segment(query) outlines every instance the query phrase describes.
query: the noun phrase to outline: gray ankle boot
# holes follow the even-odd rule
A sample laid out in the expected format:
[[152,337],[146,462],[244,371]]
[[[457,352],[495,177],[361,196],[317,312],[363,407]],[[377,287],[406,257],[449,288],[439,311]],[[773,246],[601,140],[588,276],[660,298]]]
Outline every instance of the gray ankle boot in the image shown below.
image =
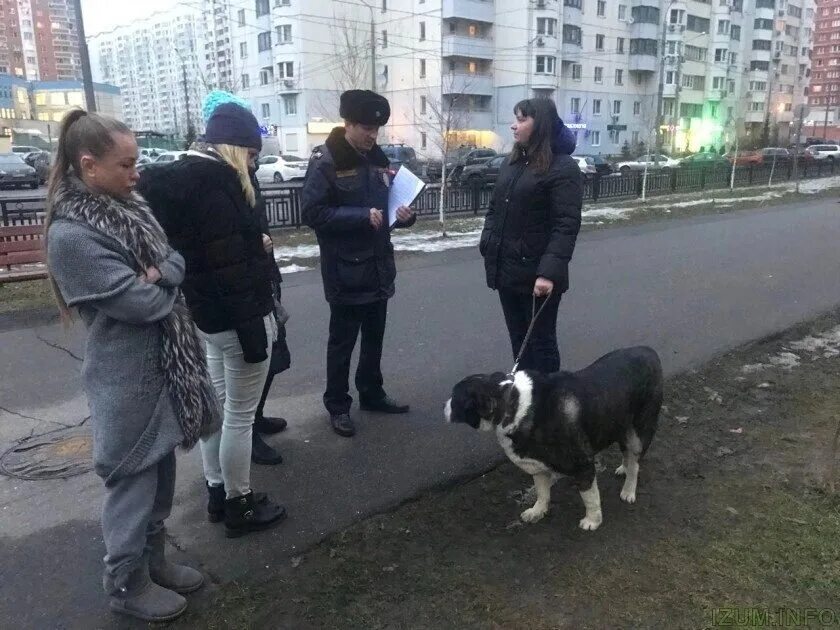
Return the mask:
[[105,590],[110,596],[109,606],[112,611],[151,622],[161,622],[173,620],[182,614],[187,608],[187,601],[179,594],[155,584],[150,578],[148,567],[144,560],[141,565],[129,574],[114,577],[106,575],[104,579]]
[[165,531],[161,531],[147,539],[147,546],[149,562],[149,573],[152,581],[158,585],[181,594],[190,593],[199,589],[204,584],[204,576],[198,571],[187,566],[179,565],[169,562],[165,556]]

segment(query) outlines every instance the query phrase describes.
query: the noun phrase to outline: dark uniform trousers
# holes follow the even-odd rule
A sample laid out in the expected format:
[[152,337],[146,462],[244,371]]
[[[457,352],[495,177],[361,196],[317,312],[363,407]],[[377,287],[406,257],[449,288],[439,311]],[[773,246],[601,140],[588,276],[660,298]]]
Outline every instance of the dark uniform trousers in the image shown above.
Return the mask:
[[361,401],[378,401],[385,397],[381,367],[381,359],[387,312],[387,299],[362,305],[330,305],[331,314],[327,355],[327,388],[323,399],[328,412],[332,415],[348,413],[353,400],[349,393],[349,376],[351,357],[361,330],[361,344],[355,382]]

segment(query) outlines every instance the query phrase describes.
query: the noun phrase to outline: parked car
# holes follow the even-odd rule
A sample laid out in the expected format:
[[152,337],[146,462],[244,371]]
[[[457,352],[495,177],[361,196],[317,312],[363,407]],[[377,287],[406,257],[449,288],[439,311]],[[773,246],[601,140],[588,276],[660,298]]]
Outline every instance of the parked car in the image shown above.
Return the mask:
[[43,150],[38,147],[27,145],[16,145],[11,147],[12,153],[24,155],[29,154],[35,152],[39,152]]
[[768,147],[758,151],[762,164],[771,164],[775,161],[776,164],[790,162],[792,159],[792,155],[788,149],[776,147]]
[[814,159],[820,161],[825,160],[834,161],[840,159],[840,145],[834,144],[818,144],[809,146],[805,151],[806,154],[810,154]]
[[308,166],[308,161],[300,157],[292,155],[268,155],[260,158],[257,162],[258,167],[256,175],[259,183],[280,183],[287,181],[304,178],[306,174]]
[[10,187],[28,187],[35,189],[40,185],[36,169],[26,164],[21,156],[15,153],[5,153],[0,155],[0,189],[4,189]]
[[653,154],[647,154],[641,156],[635,160],[622,161],[617,164],[617,169],[623,176],[635,171],[644,171],[647,165],[647,170],[658,170],[666,172],[679,167],[680,161],[664,154],[655,155]]
[[730,161],[725,157],[716,152],[706,152],[696,153],[683,158],[680,162],[681,168],[704,168],[731,167]]
[[155,164],[163,164],[176,161],[180,159],[186,155],[187,151],[167,151],[160,154],[154,161]]
[[612,164],[602,156],[598,155],[585,155],[586,159],[591,159],[590,163],[594,165],[598,175],[605,176],[611,175],[615,172]]
[[446,167],[449,178],[455,181],[459,179],[464,168],[471,165],[480,164],[488,161],[497,155],[496,151],[492,149],[469,147],[459,147],[448,154]]
[[737,156],[730,152],[724,156],[728,160],[730,164],[734,161],[737,166],[741,166],[760,165],[762,162],[762,156],[756,151],[738,151]]
[[593,158],[581,156],[572,156],[577,163],[585,180],[590,180],[594,178],[597,173]]
[[499,155],[485,162],[466,166],[460,174],[459,181],[468,185],[487,184],[495,183],[498,177],[500,169],[508,156],[504,155]]
[[143,156],[153,159],[157,157],[162,153],[165,152],[163,149],[153,148],[140,148],[139,153]]
[[36,170],[40,184],[44,184],[49,178],[51,167],[51,154],[44,151],[37,151],[25,155],[23,158],[25,163]]
[[392,175],[396,174],[400,167],[404,166],[414,174],[419,177],[423,175],[425,170],[424,164],[417,156],[415,151],[412,147],[401,144],[386,144],[381,146],[382,150],[389,159]]

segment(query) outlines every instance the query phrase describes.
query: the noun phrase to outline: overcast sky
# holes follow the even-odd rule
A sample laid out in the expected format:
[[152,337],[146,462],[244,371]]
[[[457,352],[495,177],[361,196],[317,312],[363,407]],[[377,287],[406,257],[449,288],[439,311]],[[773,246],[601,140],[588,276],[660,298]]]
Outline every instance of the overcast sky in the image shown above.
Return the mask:
[[130,1],[122,0],[81,0],[86,36],[113,29],[112,28],[147,16],[157,11],[168,9],[177,4],[177,0],[134,0]]

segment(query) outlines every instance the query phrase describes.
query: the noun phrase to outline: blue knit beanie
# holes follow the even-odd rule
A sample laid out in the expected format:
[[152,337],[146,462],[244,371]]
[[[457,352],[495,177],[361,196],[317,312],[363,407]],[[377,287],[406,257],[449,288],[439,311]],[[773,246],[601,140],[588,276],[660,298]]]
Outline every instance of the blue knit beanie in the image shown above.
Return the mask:
[[211,90],[204,99],[202,105],[203,122],[206,124],[217,107],[225,103],[235,103],[247,109],[251,109],[250,104],[245,100],[229,92],[221,90]]
[[234,102],[227,102],[216,107],[207,122],[203,140],[210,144],[224,144],[249,148],[259,151],[262,149],[262,137],[258,122],[254,116],[249,110]]

